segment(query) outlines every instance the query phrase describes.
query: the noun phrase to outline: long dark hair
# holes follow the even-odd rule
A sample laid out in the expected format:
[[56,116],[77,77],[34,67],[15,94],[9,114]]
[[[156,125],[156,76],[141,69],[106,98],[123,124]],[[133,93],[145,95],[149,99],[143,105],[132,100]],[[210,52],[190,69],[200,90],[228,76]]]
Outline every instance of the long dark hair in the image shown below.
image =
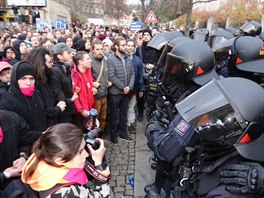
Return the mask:
[[71,160],[75,157],[79,150],[83,137],[83,132],[76,126],[72,124],[68,123],[60,123],[62,124],[57,124],[47,129],[43,135],[37,140],[33,147],[33,152],[36,157],[36,159],[27,171],[25,177],[26,181],[30,176],[32,176],[37,167],[38,163],[43,160],[48,164],[56,167],[60,167],[55,161],[55,157],[61,158],[63,162],[67,162]]
[[49,55],[51,56],[50,52],[45,48],[43,47],[38,47],[31,50],[27,57],[27,61],[31,63],[34,67],[37,72],[37,76],[36,77],[37,81],[39,81],[44,84],[46,84],[47,80],[47,75],[46,77],[45,69],[47,69],[45,62],[46,62],[45,55]]

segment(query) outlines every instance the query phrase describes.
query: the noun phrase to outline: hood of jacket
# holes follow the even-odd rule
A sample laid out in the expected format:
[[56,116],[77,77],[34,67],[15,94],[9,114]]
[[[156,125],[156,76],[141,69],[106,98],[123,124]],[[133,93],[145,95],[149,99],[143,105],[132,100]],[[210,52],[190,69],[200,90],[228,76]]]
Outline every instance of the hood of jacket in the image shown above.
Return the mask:
[[3,55],[2,53],[3,57],[7,58],[6,57],[6,54],[8,49],[12,49],[13,51],[13,47],[11,46],[7,46],[4,48]]
[[48,164],[44,161],[40,161],[38,164],[36,169],[32,176],[27,179],[27,181],[26,182],[25,175],[25,174],[29,168],[34,162],[36,159],[34,152],[27,161],[25,165],[24,166],[21,177],[23,182],[29,184],[32,188],[33,189],[37,191],[42,191],[47,190],[59,183],[68,183],[68,181],[62,179],[67,174],[70,169],[65,167],[55,167]]
[[20,49],[19,48],[21,43],[25,41],[19,40],[17,40],[13,42],[13,48],[15,55],[15,59],[20,60],[21,60],[21,56]]

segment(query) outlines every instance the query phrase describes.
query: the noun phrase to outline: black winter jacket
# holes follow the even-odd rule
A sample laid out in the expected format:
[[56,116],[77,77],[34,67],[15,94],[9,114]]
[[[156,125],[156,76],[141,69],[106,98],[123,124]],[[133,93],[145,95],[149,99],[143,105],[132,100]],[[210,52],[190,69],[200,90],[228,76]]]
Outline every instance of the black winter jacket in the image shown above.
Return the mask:
[[[58,118],[61,113],[61,109],[57,106],[56,106],[59,101],[63,101],[64,101],[63,98],[60,100],[60,98],[56,98],[49,81],[49,79],[57,77],[51,69],[46,69],[45,72],[47,79],[45,83],[40,80],[41,79],[36,79],[36,88],[40,91],[44,105],[45,105],[46,113],[47,118],[48,126],[50,126],[54,125],[58,123]],[[57,90],[61,93],[57,94],[56,95],[64,94],[62,93],[62,90]]]
[[17,69],[17,67],[22,66],[19,64],[15,66],[14,65],[11,76],[10,86],[7,92],[3,94],[0,103],[0,109],[3,110],[7,110],[12,111],[16,113],[25,119],[31,130],[43,131],[47,129],[48,125],[47,124],[47,120],[45,112],[45,107],[41,98],[41,93],[37,90],[36,89],[32,97],[27,97],[22,94],[19,88],[16,77]]
[[2,173],[6,168],[11,167],[14,160],[18,159],[20,151],[21,152],[23,152],[29,155],[29,150],[32,143],[37,140],[42,133],[39,131],[29,131],[29,127],[26,123],[24,119],[13,112],[2,110],[0,110],[0,125],[2,129],[3,133],[3,140],[0,144],[0,190],[3,185],[5,181],[5,178],[4,178]]
[[55,74],[50,80],[50,85],[53,91],[54,91],[55,97],[61,101],[65,101],[67,106],[64,112],[59,116],[59,120],[64,120],[65,116],[67,118],[65,119],[72,117],[72,114],[75,113],[75,108],[74,104],[71,100],[72,94],[73,96],[72,89],[72,85],[71,72],[70,67],[63,64],[64,63],[54,61],[53,63],[53,67],[52,69]]
[[2,96],[6,91],[7,93],[7,91],[9,87],[10,86],[6,83],[0,82],[0,100]]

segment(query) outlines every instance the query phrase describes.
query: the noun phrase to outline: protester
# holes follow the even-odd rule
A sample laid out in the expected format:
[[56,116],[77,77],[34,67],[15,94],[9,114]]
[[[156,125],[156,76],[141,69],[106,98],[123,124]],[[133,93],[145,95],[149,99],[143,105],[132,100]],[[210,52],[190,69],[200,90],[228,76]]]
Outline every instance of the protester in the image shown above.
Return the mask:
[[45,111],[45,107],[42,101],[41,95],[40,95],[39,91],[35,89],[35,81],[36,73],[32,65],[28,62],[22,61],[15,65],[12,70],[11,78],[10,83],[10,87],[7,92],[3,94],[0,103],[0,109],[12,111],[16,113],[25,119],[31,130],[44,131],[48,127],[47,122]]
[[38,47],[38,48],[33,49],[31,53],[27,56],[27,61],[31,63],[36,71],[36,84],[35,82],[36,88],[40,91],[42,98],[44,105],[45,103],[46,114],[48,123],[48,127],[58,123],[58,118],[60,114],[64,111],[66,107],[66,102],[65,104],[64,98],[58,98],[60,97],[55,98],[55,95],[59,96],[63,94],[62,90],[58,90],[59,94],[55,94],[55,90],[53,90],[50,84],[50,79],[55,78],[57,77],[52,70],[52,60],[50,54],[50,53],[47,49],[42,47]]
[[93,108],[95,107],[95,100],[94,95],[97,94],[97,90],[93,85],[93,78],[91,70],[91,61],[90,57],[88,53],[84,51],[80,51],[75,55],[74,60],[75,64],[72,70],[73,89],[73,93],[76,92],[76,89],[81,89],[78,93],[78,98],[74,102],[76,110],[81,116],[81,122],[84,123],[85,121],[89,116],[89,111]]
[[14,48],[10,46],[6,46],[4,49],[2,57],[2,61],[4,62],[8,62],[12,59],[15,58],[15,54],[13,49]]
[[19,181],[18,179],[21,174],[23,166],[25,163],[30,153],[30,147],[33,142],[38,139],[42,132],[29,131],[29,127],[26,123],[24,119],[13,112],[9,111],[0,110],[0,197],[10,197],[10,193],[7,186],[12,185],[12,181],[16,179],[18,183]]
[[101,41],[97,39],[92,43],[90,55],[92,62],[92,72],[94,79],[94,84],[93,82],[94,87],[98,90],[97,94],[95,94],[96,103],[96,107],[99,123],[100,121],[100,127],[103,132],[101,133],[104,133],[106,121],[107,111],[107,102],[108,88],[111,87],[111,83],[108,80],[108,67],[107,62],[103,54],[103,45]]
[[[129,99],[129,94],[132,89],[134,85],[135,75],[131,59],[126,55],[126,40],[120,37],[115,40],[112,49],[115,53],[108,58],[108,63],[109,81],[113,82],[109,90],[110,106],[111,111],[110,124],[110,130],[111,140],[113,144],[117,144],[118,142],[117,138],[119,133],[120,139],[128,142],[132,142],[132,139],[128,136],[127,129],[127,114]],[[119,123],[117,128],[117,121],[119,115]]]
[[[64,112],[59,116],[59,123],[71,123],[76,110],[73,102],[78,98],[77,91],[77,89],[75,90],[76,92],[72,93],[72,79],[71,66],[73,63],[73,55],[72,53],[74,50],[70,48],[65,44],[67,43],[59,43],[54,46],[53,50],[54,58],[53,65],[52,69],[56,75],[56,78],[51,78],[50,83],[51,87],[55,94],[56,99],[57,98],[63,98],[63,101],[67,102],[66,103],[66,108]],[[59,95],[61,92],[58,90],[62,90],[63,96]]]
[[25,42],[21,40],[17,40],[13,42],[13,49],[15,54],[15,58],[11,59],[9,63],[12,65],[13,65],[18,62],[25,59],[26,55],[28,51],[27,46]]
[[[143,77],[142,72],[143,68],[143,64],[139,57],[135,55],[135,44],[133,40],[132,39],[128,39],[127,42],[127,46],[126,50],[128,55],[132,60],[133,66],[135,73],[135,81],[133,89],[131,93],[130,94],[129,106],[128,111],[128,129],[131,133],[135,133],[136,131],[136,115],[135,108],[137,104],[138,99],[142,97],[144,95],[145,89]],[[140,106],[136,108],[141,108]]]
[[4,93],[8,90],[10,83],[11,71],[12,67],[9,63],[5,62],[0,62],[0,100],[3,93]]
[[[104,198],[109,197],[110,191],[108,181],[110,173],[109,167],[102,167],[105,150],[103,139],[96,139],[100,142],[100,146],[96,151],[88,144],[87,146],[83,136],[83,132],[77,127],[71,124],[64,123],[66,124],[61,124],[55,125],[47,130],[34,145],[33,152],[23,169],[22,174],[22,178],[23,182],[27,183],[35,190],[39,191],[40,197],[91,197],[93,198],[100,197]],[[94,163],[89,163],[86,159],[89,155],[93,162]]]

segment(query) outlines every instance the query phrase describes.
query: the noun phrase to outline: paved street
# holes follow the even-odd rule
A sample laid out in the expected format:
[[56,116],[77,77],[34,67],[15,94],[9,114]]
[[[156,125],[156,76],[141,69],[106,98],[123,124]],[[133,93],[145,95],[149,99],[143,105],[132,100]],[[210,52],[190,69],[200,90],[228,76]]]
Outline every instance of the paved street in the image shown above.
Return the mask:
[[[111,169],[112,179],[110,180],[111,192],[111,197],[116,198],[120,198],[124,197],[129,198],[140,198],[145,196],[144,189],[145,186],[153,181],[154,175],[154,171],[150,168],[149,159],[152,155],[152,153],[149,149],[146,144],[146,138],[144,134],[145,128],[147,123],[145,119],[143,122],[138,122],[137,127],[137,134],[135,135],[132,134],[131,136],[135,141],[131,143],[126,142],[118,139],[118,145],[113,145],[109,140],[109,136],[106,137],[105,144],[107,149],[106,154],[107,158],[111,164]],[[134,177],[134,182],[135,180],[134,188],[131,186],[128,180],[128,176],[132,174]]]

